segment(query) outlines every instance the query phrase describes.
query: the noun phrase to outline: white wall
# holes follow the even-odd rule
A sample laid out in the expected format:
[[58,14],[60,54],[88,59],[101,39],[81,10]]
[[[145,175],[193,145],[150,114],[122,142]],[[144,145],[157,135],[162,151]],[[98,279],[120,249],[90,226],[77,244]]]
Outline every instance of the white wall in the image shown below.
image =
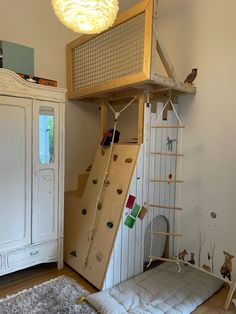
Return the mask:
[[[30,0],[0,0],[0,40],[4,40],[14,42],[34,48],[35,58],[35,75],[41,77],[57,80],[59,87],[67,87],[66,80],[66,52],[65,48],[66,44],[81,35],[71,31],[61,24],[55,15],[51,6],[51,1],[47,0],[34,1]],[[67,101],[66,108],[66,161],[65,186],[66,190],[75,190],[77,187],[77,177],[79,173],[83,173],[92,160],[100,138],[99,125],[98,106],[91,104],[82,104],[77,101],[71,102]],[[128,8],[130,4],[136,3],[137,1],[132,1],[120,0],[120,12]]]
[[[236,22],[235,18],[236,4],[234,0],[221,1],[207,0],[161,0],[160,5],[160,30],[171,58],[181,79],[184,79],[186,75],[192,68],[196,67],[200,70],[196,80],[197,92],[196,97],[188,96],[180,97],[181,109],[181,115],[187,127],[184,133],[184,150],[185,156],[183,164],[183,175],[185,182],[182,192],[183,203],[185,210],[182,221],[182,228],[186,236],[182,247],[198,254],[198,246],[199,224],[204,234],[206,229],[207,239],[203,247],[201,264],[208,263],[207,256],[212,244],[216,244],[215,272],[219,273],[219,269],[224,260],[223,249],[236,256],[235,240],[236,236],[235,226],[236,216],[235,208],[236,200],[235,186],[236,172],[235,162],[236,158],[236,142],[233,138],[236,134],[235,118],[236,112],[234,96],[234,91],[236,64],[235,60],[236,52],[236,43],[235,38]],[[216,212],[218,218],[212,219],[210,215],[212,211]]]
[[[66,51],[65,47],[67,43],[79,36],[62,25],[56,17],[53,11],[49,0],[31,1],[33,0],[23,0],[19,1],[13,0],[0,0],[0,40],[4,40],[14,42],[34,48],[35,58],[35,75],[38,76],[56,80],[58,81],[58,86],[66,88]],[[65,179],[66,190],[72,190],[77,188],[77,175],[85,171],[92,159],[98,142],[98,130],[99,126],[98,107],[91,104],[81,104],[78,102],[70,102],[68,101],[66,105],[66,171]]]

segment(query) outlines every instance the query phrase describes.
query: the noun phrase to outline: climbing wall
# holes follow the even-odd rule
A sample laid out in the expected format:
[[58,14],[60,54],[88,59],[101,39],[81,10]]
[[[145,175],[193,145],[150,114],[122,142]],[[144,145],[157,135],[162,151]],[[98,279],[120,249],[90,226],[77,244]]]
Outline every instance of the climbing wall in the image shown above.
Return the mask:
[[112,156],[106,183],[104,187],[100,203],[99,204],[95,224],[95,229],[86,265],[84,261],[87,250],[88,252],[89,241],[88,241],[98,195],[101,187],[108,158],[110,148],[98,148],[88,180],[82,198],[79,194],[67,195],[65,202],[65,262],[78,272],[95,286],[100,289],[102,288],[112,250],[130,185],[139,150],[139,145],[135,144],[116,144],[113,148]]

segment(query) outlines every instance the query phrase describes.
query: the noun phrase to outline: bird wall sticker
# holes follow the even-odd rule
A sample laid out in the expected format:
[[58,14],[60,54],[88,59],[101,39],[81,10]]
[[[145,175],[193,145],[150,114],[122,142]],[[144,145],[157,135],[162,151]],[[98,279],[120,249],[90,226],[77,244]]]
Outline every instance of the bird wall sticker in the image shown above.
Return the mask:
[[185,83],[191,84],[192,85],[194,80],[196,79],[197,75],[197,68],[193,68],[195,69],[192,69],[192,71],[187,77],[184,82]]

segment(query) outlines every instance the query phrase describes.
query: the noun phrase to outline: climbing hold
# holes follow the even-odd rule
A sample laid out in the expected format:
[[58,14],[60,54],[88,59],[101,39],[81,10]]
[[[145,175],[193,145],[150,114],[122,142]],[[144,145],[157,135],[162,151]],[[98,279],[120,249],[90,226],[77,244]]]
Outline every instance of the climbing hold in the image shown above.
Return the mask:
[[168,184],[171,184],[173,177],[173,175],[171,174],[169,174],[168,179]]
[[76,251],[71,251],[70,254],[72,256],[77,257],[77,255]]
[[122,194],[123,190],[121,189],[117,189],[117,192],[120,196]]
[[87,215],[87,210],[86,209],[82,209],[82,215]]
[[125,161],[125,163],[132,163],[133,159],[131,158],[126,158]]
[[105,187],[108,187],[110,185],[110,181],[109,180],[105,180],[104,183]]
[[100,201],[97,206],[97,210],[101,210],[102,206],[102,203]]
[[76,304],[78,304],[78,305],[85,301],[87,299],[85,297],[81,295],[82,296],[79,296],[76,300]]
[[101,151],[101,155],[104,156],[105,154],[105,150],[102,149]]
[[92,164],[90,164],[86,170],[87,172],[91,172],[92,168]]
[[92,182],[95,186],[96,185],[98,181],[95,179],[93,179]]
[[116,155],[113,155],[113,159],[115,163],[116,159],[117,161],[118,155],[114,154]]
[[111,229],[112,229],[114,225],[113,224],[112,222],[107,222],[107,227]]
[[211,216],[213,219],[217,218],[217,216],[216,212],[211,212]]
[[96,258],[98,261],[102,261],[102,256],[103,258],[102,252],[101,254],[100,252],[96,254]]

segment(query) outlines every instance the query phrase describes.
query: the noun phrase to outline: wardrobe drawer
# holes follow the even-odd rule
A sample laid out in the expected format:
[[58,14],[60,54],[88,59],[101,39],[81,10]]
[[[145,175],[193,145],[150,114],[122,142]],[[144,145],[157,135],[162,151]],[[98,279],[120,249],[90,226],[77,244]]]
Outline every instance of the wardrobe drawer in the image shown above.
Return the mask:
[[7,256],[7,267],[10,268],[18,267],[16,268],[27,267],[38,263],[58,261],[57,260],[58,246],[57,241],[54,241],[50,242],[38,245],[31,246],[20,250],[16,250],[8,253]]

